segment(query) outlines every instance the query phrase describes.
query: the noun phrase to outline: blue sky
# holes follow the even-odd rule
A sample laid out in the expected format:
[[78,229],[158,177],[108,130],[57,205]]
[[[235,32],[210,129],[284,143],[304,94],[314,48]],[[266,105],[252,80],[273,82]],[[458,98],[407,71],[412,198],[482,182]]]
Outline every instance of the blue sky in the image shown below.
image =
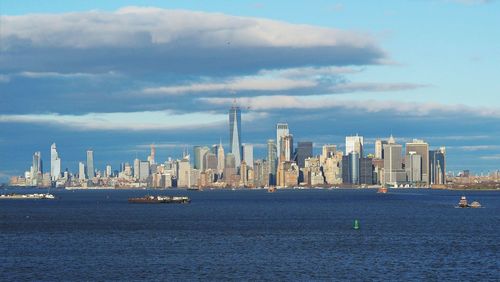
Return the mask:
[[227,143],[228,133],[226,111],[234,96],[248,109],[243,112],[243,141],[256,144],[257,156],[263,152],[262,144],[274,135],[273,128],[276,121],[288,121],[296,140],[312,140],[319,146],[325,143],[342,144],[345,135],[361,133],[368,141],[393,134],[402,142],[415,138],[426,139],[433,147],[448,146],[448,170],[470,169],[479,173],[500,168],[500,111],[498,69],[500,63],[499,2],[475,0],[343,1],[52,1],[43,3],[28,1],[0,1],[0,180],[28,169],[33,152],[40,150],[47,165],[50,143],[57,142],[64,166],[75,172],[79,160],[84,160],[86,147],[95,149],[97,167],[146,157],[149,143],[158,143],[158,157],[179,156],[183,147],[201,144]]

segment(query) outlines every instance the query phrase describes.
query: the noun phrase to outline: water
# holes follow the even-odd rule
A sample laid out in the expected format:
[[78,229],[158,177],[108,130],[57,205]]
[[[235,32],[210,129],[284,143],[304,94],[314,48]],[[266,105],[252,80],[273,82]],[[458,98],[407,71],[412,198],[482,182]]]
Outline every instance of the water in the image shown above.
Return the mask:
[[[145,195],[146,191],[51,191],[61,199],[51,201],[47,200],[0,201],[0,280],[18,281],[27,280],[47,281],[56,280],[254,280],[460,280],[499,281],[500,192],[477,192],[410,190],[392,191],[387,195],[376,194],[374,190],[298,190],[269,193],[265,191],[147,191],[153,194],[188,195],[193,199],[190,205],[152,205],[128,204],[126,198]],[[481,209],[454,209],[462,194],[467,195],[469,200],[478,200],[486,207]],[[359,220],[361,230],[352,230],[354,218]]]

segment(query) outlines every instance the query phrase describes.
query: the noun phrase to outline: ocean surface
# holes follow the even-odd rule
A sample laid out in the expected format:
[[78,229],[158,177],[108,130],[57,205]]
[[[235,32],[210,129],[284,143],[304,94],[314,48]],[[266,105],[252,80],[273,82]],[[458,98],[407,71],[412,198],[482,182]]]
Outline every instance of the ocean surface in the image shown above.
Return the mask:
[[[52,189],[51,193],[57,196],[58,200],[0,200],[0,280],[11,281],[34,280],[38,281],[169,280],[273,280],[286,281],[295,280],[434,281],[453,280],[500,281],[500,191],[478,192],[416,190],[392,190],[387,194],[377,194],[375,190],[282,190],[272,193],[262,190],[187,191],[183,190],[146,191],[142,190],[124,191],[69,191]],[[193,203],[186,205],[175,204],[167,205],[128,204],[127,198],[148,194],[189,195]],[[463,193],[470,200],[479,200],[484,207],[480,209],[464,209],[454,208]],[[45,191],[30,189],[3,189],[0,193],[13,192],[28,193]],[[353,230],[354,219],[359,219],[361,229]]]

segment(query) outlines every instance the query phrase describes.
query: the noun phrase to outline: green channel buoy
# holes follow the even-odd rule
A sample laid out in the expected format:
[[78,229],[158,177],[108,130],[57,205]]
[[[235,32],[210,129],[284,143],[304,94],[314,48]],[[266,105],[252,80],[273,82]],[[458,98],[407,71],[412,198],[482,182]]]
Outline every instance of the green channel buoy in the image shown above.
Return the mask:
[[359,222],[357,219],[354,221],[353,229],[357,230],[360,229]]

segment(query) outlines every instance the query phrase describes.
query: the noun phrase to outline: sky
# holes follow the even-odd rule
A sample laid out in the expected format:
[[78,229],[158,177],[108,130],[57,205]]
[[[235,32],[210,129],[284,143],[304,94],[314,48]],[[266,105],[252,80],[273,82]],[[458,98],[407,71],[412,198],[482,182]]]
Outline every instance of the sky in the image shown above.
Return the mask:
[[39,1],[0,1],[0,182],[29,170],[33,153],[41,150],[46,172],[50,162],[50,144],[56,142],[63,167],[75,172],[87,149],[92,147],[97,168],[102,170],[107,163],[117,168],[120,163],[147,158],[150,143],[156,144],[158,161],[180,156],[183,150],[195,145],[228,144],[229,133],[227,111],[235,99],[242,108],[242,141],[254,144],[256,157],[264,157],[266,140],[275,137],[275,123],[287,121],[296,141],[313,141],[317,150],[324,144],[337,144],[342,149],[346,135],[359,134],[365,136],[365,151],[372,152],[374,140],[394,135],[400,144],[416,138],[426,140],[432,148],[447,146],[448,171],[470,170],[479,174],[500,169],[500,87],[498,67],[500,63],[500,0],[300,1],[48,1],[41,5]]

